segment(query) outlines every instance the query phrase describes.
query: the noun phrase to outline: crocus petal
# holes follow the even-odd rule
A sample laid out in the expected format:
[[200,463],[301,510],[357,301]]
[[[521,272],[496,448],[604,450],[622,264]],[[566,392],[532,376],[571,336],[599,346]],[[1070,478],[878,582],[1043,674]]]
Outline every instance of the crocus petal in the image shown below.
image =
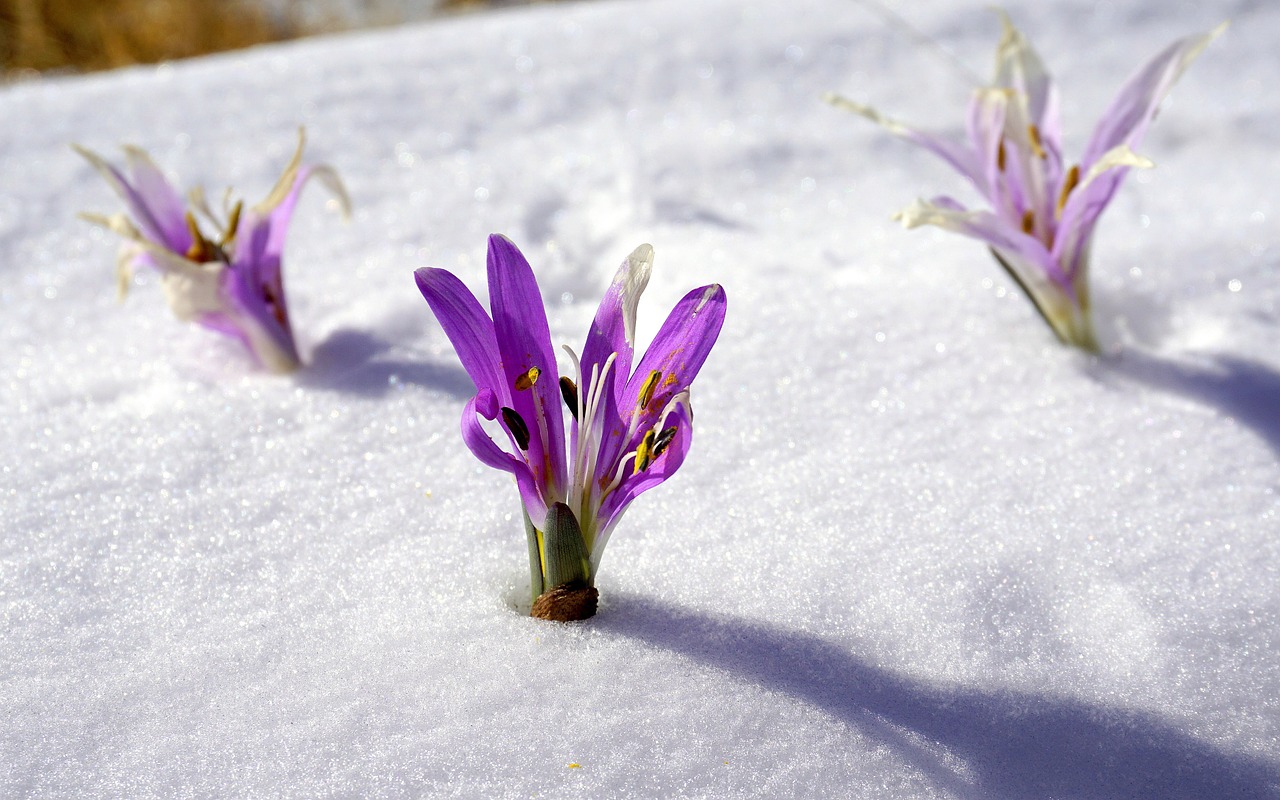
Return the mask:
[[873,108],[853,101],[833,93],[827,93],[823,99],[832,105],[856,113],[880,125],[892,133],[918,144],[944,160],[955,169],[981,187],[985,185],[982,166],[977,154],[961,143],[955,142],[947,138],[912,128],[881,114]]
[[78,145],[73,145],[74,149],[88,160],[126,204],[134,222],[144,235],[153,242],[179,254],[186,252],[191,245],[191,235],[187,229],[184,217],[185,208],[180,197],[145,153],[135,148],[125,149],[137,186],[125,177],[117,168],[95,153]]
[[464,442],[470,451],[485,465],[511,473],[515,477],[525,510],[532,519],[542,519],[546,517],[548,503],[541,493],[533,471],[523,460],[504,451],[492,440],[479,421],[478,415],[490,420],[496,419],[499,408],[498,399],[494,392],[488,389],[483,389],[464,406],[461,421],[461,429]]
[[344,219],[350,216],[351,202],[344,186],[334,169],[327,165],[303,165],[302,156],[305,145],[305,129],[300,128],[298,132],[298,144],[293,155],[267,197],[247,211],[247,219],[265,218],[271,220],[271,233],[266,248],[278,255],[282,253],[289,222],[305,185],[313,177],[321,182],[337,200]]
[[[579,407],[583,406],[588,386],[598,372],[602,372],[599,385],[596,389],[599,407],[595,418],[587,424],[602,436],[610,437],[625,435],[618,411],[621,394],[625,388],[632,367],[638,302],[649,281],[654,255],[651,245],[642,244],[631,253],[619,268],[612,283],[603,298],[588,333],[579,364],[580,377],[584,386],[579,387]],[[576,453],[579,424],[574,424],[573,445]],[[613,364],[605,371],[608,358],[616,354]]]
[[305,145],[305,128],[299,128],[298,135],[298,143],[293,155],[267,197],[252,209],[265,215],[281,204],[296,187],[296,178],[299,171],[302,167],[302,155]]
[[[160,283],[167,302],[174,316],[181,321],[198,320],[202,315],[223,313],[226,309],[221,288],[225,266],[219,263],[199,264],[185,262],[191,268],[163,270]],[[158,255],[153,251],[151,255]]]
[[[669,399],[690,386],[714,345],[722,327],[727,307],[726,295],[721,285],[713,284],[691,290],[676,304],[645,353],[623,392],[619,409],[624,418],[637,415],[630,428],[642,430],[653,424]],[[642,409],[639,402],[642,390],[654,372],[660,376],[648,403]]]
[[513,388],[518,380],[535,366],[540,372],[539,378],[528,390],[511,392],[512,407],[530,427],[528,459],[534,471],[559,500],[565,484],[565,445],[558,372],[541,294],[531,268],[516,246],[503,236],[494,235],[489,238],[487,266],[490,301],[496,339],[506,386]]
[[1010,92],[1002,89],[981,89],[974,92],[968,111],[968,127],[971,144],[984,171],[983,180],[976,185],[994,207],[1001,208],[1010,204],[1009,190],[1005,187],[1007,176],[1002,177],[1005,170],[1000,155],[1004,133],[1006,111]]
[[918,200],[893,216],[907,228],[931,225],[984,241],[991,246],[1019,254],[1026,261],[1037,266],[1041,274],[1035,280],[1042,281],[1048,278],[1064,280],[1041,242],[1017,229],[1001,218],[985,210],[971,211],[949,197],[938,197],[930,201]]
[[132,181],[132,186],[146,203],[152,216],[163,232],[164,240],[178,252],[185,252],[191,241],[191,236],[185,220],[186,207],[180,195],[145,151],[133,146],[125,146],[126,159]]
[[277,372],[291,371],[301,364],[288,313],[286,296],[281,278],[280,255],[269,246],[273,235],[271,220],[251,218],[242,224],[236,239],[235,253],[224,280],[223,291],[239,319],[249,348],[263,365]]
[[1085,264],[1084,256],[1097,219],[1109,203],[1130,167],[1149,168],[1154,166],[1153,162],[1135,153],[1126,144],[1120,144],[1095,161],[1077,187],[1072,191],[1063,207],[1057,236],[1054,242],[1053,258],[1073,282],[1077,281]]
[[628,476],[619,485],[603,502],[599,511],[600,527],[592,546],[592,565],[593,573],[598,566],[601,554],[613,529],[631,502],[644,492],[662,483],[674,474],[682,464],[690,448],[692,440],[692,412],[686,403],[678,403],[663,421],[664,427],[674,427],[676,431],[675,437],[661,455],[651,463],[647,469]]
[[[306,166],[297,171],[293,185],[282,201],[273,207],[267,212],[272,224],[270,241],[266,247],[277,254],[282,253],[289,222],[298,202],[302,190],[311,178],[318,179],[337,201],[344,219],[349,219],[351,211],[350,199],[336,171],[330,166],[321,164]],[[249,213],[261,213],[262,203]]]
[[1016,29],[1007,13],[1000,9],[995,9],[1002,23],[1002,36],[997,48],[994,86],[1013,89],[1027,124],[1036,125],[1041,137],[1042,144],[1051,145],[1054,151],[1060,150],[1059,104],[1057,88],[1038,55],[1027,39]]
[[651,245],[642,244],[631,253],[619,268],[612,283],[604,295],[588,333],[581,355],[581,371],[583,380],[589,380],[594,366],[602,366],[611,354],[617,354],[612,373],[626,376],[630,374],[633,356],[637,310],[638,302],[650,279],[654,255]]
[[1136,148],[1140,143],[1161,102],[1188,66],[1213,40],[1224,32],[1227,26],[1225,22],[1206,34],[1187,37],[1175,42],[1137,70],[1124,85],[1102,116],[1087,146],[1081,163],[1086,170],[1105,153],[1123,143]]
[[457,277],[445,270],[434,268],[423,268],[414,271],[416,283],[451,342],[464,368],[479,390],[489,389],[496,393],[501,401],[506,399],[505,381],[500,371],[499,353],[492,320],[475,297]]

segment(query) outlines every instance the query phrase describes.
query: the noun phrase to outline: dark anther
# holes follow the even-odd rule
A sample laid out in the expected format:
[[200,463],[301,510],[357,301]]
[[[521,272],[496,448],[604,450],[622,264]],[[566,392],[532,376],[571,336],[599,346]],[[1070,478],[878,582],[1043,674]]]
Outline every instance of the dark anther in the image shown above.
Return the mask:
[[579,415],[578,402],[578,388],[572,379],[566,376],[562,376],[559,380],[559,384],[562,397],[571,414],[576,421]]
[[527,451],[530,440],[529,430],[523,419],[515,410],[508,407],[501,407],[502,418],[511,434],[515,437],[517,444],[521,450]]
[[654,440],[653,449],[653,457],[656,458],[661,455],[674,439],[677,432],[677,427],[668,427],[661,431]]

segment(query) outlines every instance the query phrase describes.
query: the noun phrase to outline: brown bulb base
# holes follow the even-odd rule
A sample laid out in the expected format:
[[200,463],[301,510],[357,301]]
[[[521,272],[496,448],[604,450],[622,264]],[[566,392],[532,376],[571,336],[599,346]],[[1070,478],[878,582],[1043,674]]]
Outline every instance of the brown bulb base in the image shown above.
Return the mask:
[[597,610],[599,593],[595,587],[587,585],[585,581],[575,580],[560,585],[543,593],[534,601],[531,611],[531,616],[546,620],[561,622],[569,622],[586,620],[595,615]]

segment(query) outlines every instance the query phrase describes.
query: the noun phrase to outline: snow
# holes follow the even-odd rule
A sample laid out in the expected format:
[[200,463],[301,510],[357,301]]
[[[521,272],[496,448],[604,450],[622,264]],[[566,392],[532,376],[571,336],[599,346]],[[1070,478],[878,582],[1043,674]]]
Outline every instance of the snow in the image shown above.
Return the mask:
[[[869,6],[837,0],[769,4],[657,0],[550,6],[286,44],[183,63],[13,85],[0,92],[0,453],[0,795],[18,797],[451,797],[1280,798],[1280,498],[1280,283],[1276,279],[1280,6],[1250,2],[1011,2],[1009,10],[1061,81],[1068,153],[1080,153],[1094,118],[1130,69],[1177,37],[1234,21],[1181,80],[1142,149],[1159,167],[1131,177],[1106,217],[1093,255],[1104,358],[1063,350],[979,244],[934,230],[903,231],[888,216],[917,196],[968,193],[942,163],[817,98],[833,89],[916,124],[959,132],[969,83],[957,66]],[[471,385],[411,279],[416,266],[448,267],[481,292],[486,233],[509,234],[539,271],[555,342],[577,346],[616,265],[641,241],[655,245],[655,274],[639,310],[642,342],[689,287],[720,281],[730,297],[725,331],[694,389],[698,432],[682,473],[632,506],[603,557],[599,616],[567,627],[525,618],[526,549],[514,486],[465,451],[456,424]],[[262,374],[231,342],[172,321],[154,282],[141,277],[123,305],[114,299],[114,238],[73,215],[118,210],[116,198],[67,143],[113,154],[121,141],[142,145],[183,183],[260,199],[288,158],[300,123],[309,131],[308,157],[337,167],[357,207],[345,226],[314,186],[296,214],[284,267],[308,368],[291,378]],[[986,75],[999,26],[978,7],[933,0],[894,7],[971,70]]]

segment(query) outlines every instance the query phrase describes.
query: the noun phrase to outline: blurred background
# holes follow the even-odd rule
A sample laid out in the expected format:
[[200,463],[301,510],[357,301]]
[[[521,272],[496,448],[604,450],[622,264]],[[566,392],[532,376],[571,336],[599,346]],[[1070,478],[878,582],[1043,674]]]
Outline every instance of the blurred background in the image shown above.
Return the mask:
[[51,71],[81,72],[190,57],[264,43],[357,28],[390,25],[501,6],[526,5],[539,0],[0,0],[0,69],[9,80]]

